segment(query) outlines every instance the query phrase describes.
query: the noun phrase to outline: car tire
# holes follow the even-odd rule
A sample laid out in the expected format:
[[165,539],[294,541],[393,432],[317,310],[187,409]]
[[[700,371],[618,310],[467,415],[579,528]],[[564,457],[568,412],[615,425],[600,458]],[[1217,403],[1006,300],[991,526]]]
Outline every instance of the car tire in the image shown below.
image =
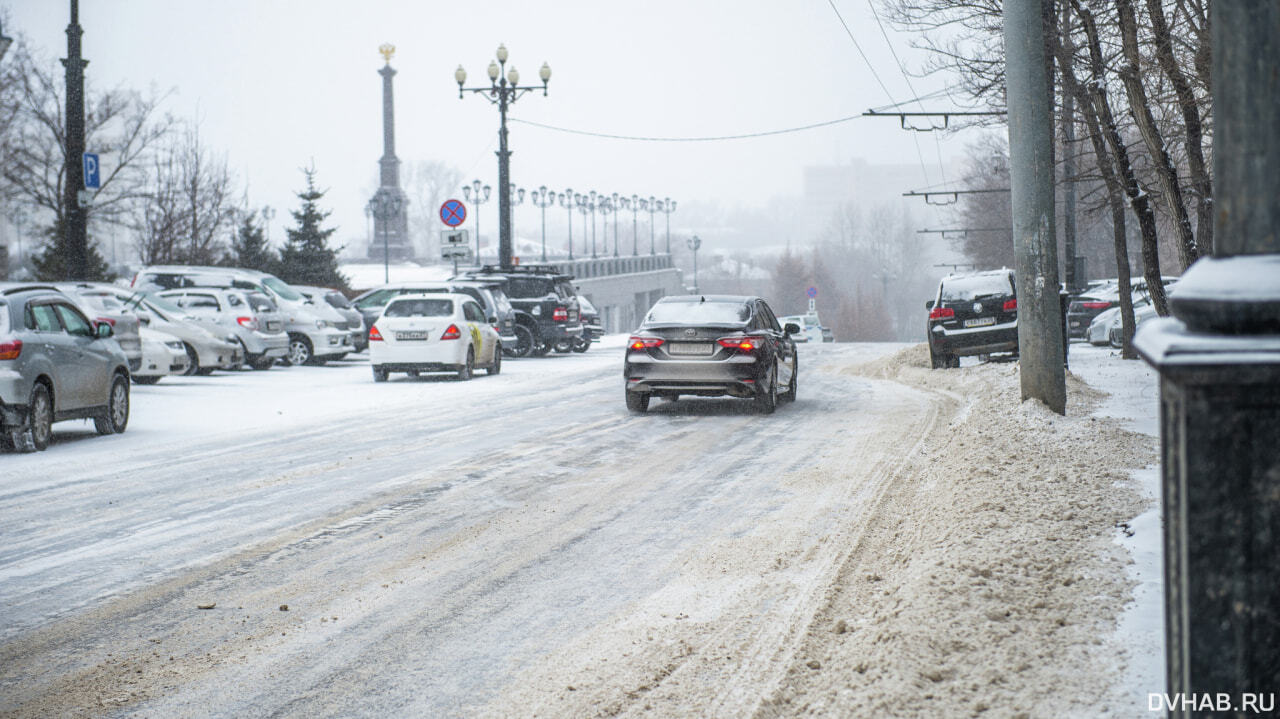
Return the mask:
[[533,349],[536,343],[534,333],[528,327],[518,324],[514,328],[514,333],[517,339],[515,345],[509,348],[504,347],[504,352],[509,356],[518,358],[529,356]]
[[573,348],[573,340],[561,340],[553,344],[553,348],[556,353],[565,354],[570,353]]
[[237,341],[241,349],[241,365],[237,369],[243,370],[251,366],[250,356],[247,347],[242,339],[237,338]]
[[930,359],[930,364],[932,369],[944,369],[946,365],[945,356],[936,353],[930,345],[929,351]]
[[584,353],[591,347],[591,339],[579,338],[574,340],[572,350],[577,353]]
[[108,403],[102,415],[94,418],[95,429],[99,435],[119,434],[124,432],[127,426],[129,417],[129,382],[123,374],[116,374],[113,379],[108,399]]
[[8,442],[15,451],[26,453],[46,450],[50,442],[52,432],[53,408],[52,401],[48,388],[38,381],[34,386],[30,395],[28,405],[28,414],[24,425],[6,429]]
[[313,359],[313,351],[311,343],[305,336],[299,335],[291,335],[289,342],[288,352],[285,359],[288,364],[294,366],[306,364]]
[[275,363],[275,358],[258,355],[250,359],[248,363],[253,370],[261,371],[270,369]]
[[541,340],[537,340],[531,353],[532,356],[537,357],[541,357],[545,356],[550,352],[552,348],[551,344]]
[[625,391],[625,398],[626,406],[629,412],[637,414],[647,413],[650,397],[648,393]]
[[956,355],[945,355],[945,367],[949,369],[958,369],[960,366],[960,358]]
[[184,348],[189,360],[189,367],[183,372],[183,376],[195,376],[201,369],[197,353],[191,345],[184,342]]
[[457,370],[457,381],[467,381],[471,379],[473,375],[475,358],[473,348],[468,348],[465,363],[459,366]]
[[131,378],[132,382],[139,385],[154,385],[158,383],[163,375],[145,376],[132,375]]
[[796,401],[798,390],[798,358],[793,362],[791,378],[788,384],[786,392],[779,395],[780,399],[786,402],[792,402]]
[[492,361],[487,370],[487,374],[492,375],[498,375],[501,370],[502,357],[503,353],[499,344],[494,350]]
[[778,403],[777,378],[777,367],[776,360],[769,371],[768,386],[764,391],[758,391],[754,401],[757,409],[761,414],[772,414],[775,410]]
[[378,366],[373,366],[372,369],[373,378],[375,382],[387,382],[389,375],[389,371]]

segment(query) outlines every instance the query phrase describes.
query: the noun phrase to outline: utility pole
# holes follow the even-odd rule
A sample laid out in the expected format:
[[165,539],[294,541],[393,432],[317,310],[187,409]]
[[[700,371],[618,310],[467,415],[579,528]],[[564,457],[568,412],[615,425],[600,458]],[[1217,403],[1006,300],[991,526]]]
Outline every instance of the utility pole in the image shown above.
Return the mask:
[[[1076,238],[1076,207],[1074,143],[1075,139],[1074,94],[1063,91],[1062,130],[1064,157],[1063,165],[1064,185],[1064,226],[1063,231],[1065,266],[1064,278],[1068,291],[1074,291],[1083,283],[1084,278],[1077,277]],[[1062,33],[1070,33],[1071,10],[1069,2],[1062,2]]]
[[81,36],[83,32],[78,23],[78,0],[70,0],[70,22],[66,29],[67,41],[67,58],[62,61],[65,68],[66,100],[65,181],[63,190],[64,228],[67,254],[64,265],[65,280],[89,280],[86,208],[81,206],[81,193],[84,189],[83,158],[85,150],[84,103],[84,68],[89,63],[81,58]]
[[1059,287],[1055,230],[1052,83],[1052,63],[1046,46],[1055,23],[1052,0],[1009,0],[1004,3],[1004,30],[1010,150],[1010,180],[1018,294],[1020,373],[1022,399],[1037,398],[1058,414],[1065,414],[1066,398],[1064,362],[1065,343]]

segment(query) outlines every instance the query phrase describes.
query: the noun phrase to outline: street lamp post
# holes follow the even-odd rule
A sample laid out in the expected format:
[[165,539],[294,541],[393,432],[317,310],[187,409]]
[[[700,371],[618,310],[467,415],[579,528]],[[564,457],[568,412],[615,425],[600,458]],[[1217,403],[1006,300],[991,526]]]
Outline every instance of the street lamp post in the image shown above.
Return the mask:
[[572,218],[575,205],[574,200],[574,194],[571,188],[566,188],[566,191],[557,195],[557,202],[560,207],[566,208],[567,212],[568,226],[568,258],[571,262],[574,258],[573,252],[572,229]]
[[[574,197],[575,204],[582,216],[585,225],[589,213],[593,214],[592,208],[588,206],[591,204],[589,196],[577,194]],[[594,239],[594,221],[592,224],[592,258],[595,258]],[[584,229],[584,255],[585,251],[586,238]]]
[[666,197],[660,204],[659,208],[666,216],[666,239],[667,253],[671,254],[670,235],[670,214],[675,211],[676,206],[676,202]]
[[[656,255],[656,238],[654,226],[654,214],[659,210],[658,206],[658,202],[652,195],[647,199],[647,204],[642,206],[642,209],[647,209],[650,215],[651,243],[651,255]],[[669,246],[668,253],[669,255]]]
[[480,244],[479,205],[487,203],[490,199],[491,187],[486,184],[482,185],[480,179],[476,179],[469,185],[463,185],[464,200],[475,205],[476,255],[477,265],[481,264],[480,259]]
[[541,186],[536,190],[529,190],[530,202],[541,210],[541,262],[547,262],[546,241],[546,225],[545,220],[546,208],[556,203],[556,193],[547,190],[546,186]]
[[[491,60],[487,72],[491,85],[487,87],[465,88],[466,72],[460,65],[455,72],[455,79],[458,84],[460,98],[468,91],[482,95],[498,107],[500,114],[499,143],[499,185],[498,189],[500,222],[499,265],[508,268],[512,263],[512,238],[509,172],[510,152],[508,148],[506,116],[508,107],[526,93],[540,88],[536,86],[518,86],[519,74],[515,67],[505,68],[508,52],[504,45],[500,44],[496,52],[497,63]],[[550,66],[545,61],[539,71],[544,97],[547,93],[547,87],[551,74]]]
[[514,231],[514,207],[523,204],[526,192],[525,188],[518,188],[513,184],[509,184],[510,192],[508,199],[508,207],[511,208],[511,221],[512,247],[513,265],[514,263]]
[[[611,199],[607,197],[601,196],[598,208],[602,215],[601,221],[602,225],[603,245],[604,254],[608,255],[608,216],[613,213],[615,220],[615,231],[616,229],[616,211]],[[616,256],[616,230],[615,233],[615,251],[614,256]]]
[[694,271],[694,293],[698,294],[698,276],[697,253],[701,245],[701,240],[695,235],[687,239],[687,245],[693,253]]
[[613,256],[618,258],[619,254],[618,229],[617,225],[618,221],[618,213],[625,209],[626,197],[620,197],[618,193],[613,193],[611,197],[611,208],[614,214],[614,251]]
[[384,283],[389,283],[389,229],[391,221],[399,216],[402,206],[402,202],[398,194],[383,187],[378,190],[370,202],[372,212],[375,218],[381,222],[384,248]]

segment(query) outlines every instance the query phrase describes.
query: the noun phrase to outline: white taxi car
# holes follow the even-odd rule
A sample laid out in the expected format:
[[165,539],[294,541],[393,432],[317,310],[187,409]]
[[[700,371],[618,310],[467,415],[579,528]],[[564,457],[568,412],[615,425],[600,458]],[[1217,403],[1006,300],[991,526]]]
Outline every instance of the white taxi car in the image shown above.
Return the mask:
[[485,367],[489,374],[498,374],[501,368],[502,352],[498,333],[494,328],[497,318],[486,318],[479,304],[470,296],[458,294],[409,294],[397,297],[387,304],[369,331],[369,349],[373,375],[375,382],[386,381],[390,372],[406,372],[412,377],[421,372],[456,372],[458,380],[469,380],[476,367]]

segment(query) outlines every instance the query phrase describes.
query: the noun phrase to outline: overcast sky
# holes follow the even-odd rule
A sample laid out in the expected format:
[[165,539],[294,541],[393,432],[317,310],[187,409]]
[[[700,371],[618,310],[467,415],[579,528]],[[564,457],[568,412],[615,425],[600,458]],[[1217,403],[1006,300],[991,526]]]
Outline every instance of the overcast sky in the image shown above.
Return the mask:
[[[537,83],[537,70],[545,60],[554,71],[547,96],[527,94],[514,106],[510,117],[592,132],[665,137],[734,135],[808,125],[851,115],[912,97],[866,0],[834,0],[892,99],[882,89],[827,0],[653,0],[636,4],[595,0],[416,2],[313,0],[219,0],[210,3],[163,0],[82,0],[80,10],[87,78],[93,86],[174,89],[166,108],[177,116],[200,119],[202,137],[213,150],[225,152],[234,171],[248,184],[251,204],[277,207],[272,237],[279,239],[303,179],[298,169],[314,161],[340,241],[365,235],[364,206],[376,184],[377,161],[381,154],[380,44],[395,44],[397,153],[403,163],[440,159],[496,187],[497,110],[478,95],[459,99],[452,72],[461,63],[469,73],[468,86],[487,80],[485,69],[499,43],[505,43],[524,84]],[[939,182],[938,156],[949,162],[962,152],[964,139],[903,132],[893,119],[859,119],[831,127],[759,139],[698,143],[657,143],[599,139],[511,123],[512,179],[518,185],[672,197],[683,202],[712,201],[748,205],[800,193],[803,166],[863,159],[875,163],[923,163],[919,187]],[[22,33],[46,57],[65,57],[67,0],[0,0],[10,15],[5,34]],[[909,67],[918,66],[920,57],[889,29],[894,48]],[[943,78],[911,79],[922,95],[942,86]]]

